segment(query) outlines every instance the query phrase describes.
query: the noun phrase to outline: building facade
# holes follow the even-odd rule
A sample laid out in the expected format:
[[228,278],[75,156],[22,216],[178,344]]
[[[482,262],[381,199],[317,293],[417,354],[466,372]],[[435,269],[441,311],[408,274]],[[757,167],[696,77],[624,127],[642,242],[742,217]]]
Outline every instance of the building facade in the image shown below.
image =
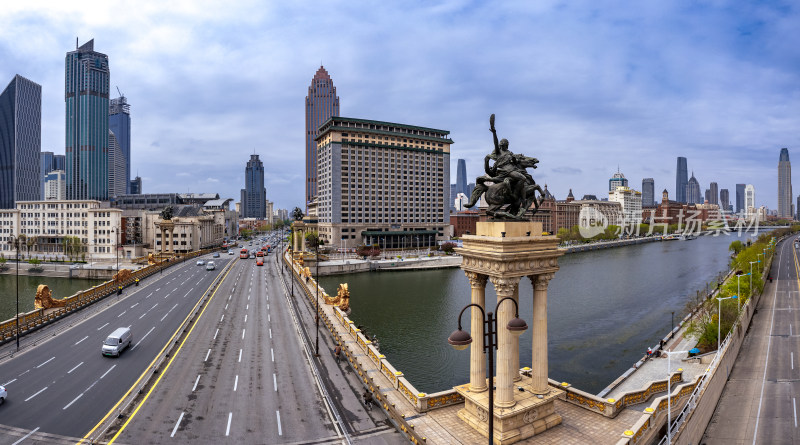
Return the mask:
[[687,159],[684,157],[677,157],[676,184],[676,190],[675,201],[683,203],[687,203],[687,192],[688,176]]
[[451,194],[451,198],[457,196],[457,194],[462,193],[468,197],[470,196],[468,188],[466,168],[466,161],[463,159],[458,159],[457,162],[456,183],[456,187],[455,194]]
[[612,177],[609,181],[609,192],[613,192],[617,187],[628,187],[628,181],[621,172],[617,171]]
[[701,189],[698,181],[692,171],[692,176],[688,181],[686,187],[686,192],[684,195],[684,201],[680,201],[676,200],[678,202],[693,204],[703,203],[705,200],[705,196],[701,193]]
[[730,198],[728,189],[721,189],[719,194],[720,198],[719,207],[720,205],[721,211],[722,210],[726,212],[730,212]]
[[621,219],[622,225],[631,226],[641,224],[642,220],[642,193],[626,187],[617,187],[615,190],[609,193],[609,202],[617,202],[621,205],[622,217]]
[[[306,184],[305,199],[307,204],[318,194],[317,176],[318,172],[317,157],[317,139],[320,127],[333,116],[340,116],[339,98],[336,93],[336,89],[330,76],[322,65],[312,79],[306,98],[305,112],[306,170]],[[306,211],[309,205],[306,204]]]
[[17,74],[0,94],[0,209],[14,209],[16,202],[40,200],[42,182],[40,166],[41,140],[41,86]]
[[65,187],[65,172],[62,170],[53,170],[48,172],[45,178],[45,200],[66,200]]
[[791,177],[791,164],[789,158],[788,148],[782,148],[780,152],[778,167],[778,218],[792,219],[793,215],[792,200],[793,195]]
[[242,218],[248,218],[265,219],[266,215],[266,191],[264,185],[264,167],[257,154],[252,154],[246,165],[245,172],[245,188],[241,190]]
[[318,137],[319,185],[317,216],[320,237],[328,243],[335,245],[347,243],[351,247],[361,244],[378,244],[383,248],[401,248],[409,245],[413,239],[418,246],[435,246],[437,241],[444,240],[449,227],[450,146],[453,142],[448,131],[387,122],[339,117],[333,117],[322,126]]
[[123,96],[110,100],[109,111],[109,130],[113,132],[116,138],[119,149],[124,160],[123,166],[123,170],[121,174],[124,178],[125,190],[119,194],[129,194],[133,193],[130,188],[131,170],[131,135],[130,130],[131,126],[130,113],[130,107],[125,96]]
[[96,200],[105,201],[109,199],[108,186],[109,97],[110,83],[109,61],[107,55],[94,51],[94,41],[91,40],[75,50],[67,53],[65,60],[66,147],[66,188],[67,200]]
[[137,176],[135,178],[130,181],[130,190],[129,194],[142,194],[142,181],[141,177]]
[[709,188],[709,196],[708,203],[710,204],[719,205],[719,191],[718,184],[715,182],[711,182]]
[[655,205],[654,184],[654,178],[644,178],[642,182],[642,206],[646,206],[650,207]]
[[747,184],[745,187],[744,199],[744,203],[745,207],[744,208],[748,216],[753,216],[757,210],[755,204],[755,190],[753,184]]
[[126,191],[129,187],[129,182],[126,175],[125,158],[124,154],[120,146],[119,141],[113,131],[109,130],[108,154],[108,192],[109,198],[121,195],[125,195]]
[[746,184],[736,184],[736,213],[738,214],[742,212],[742,211],[746,211],[745,202],[745,190]]

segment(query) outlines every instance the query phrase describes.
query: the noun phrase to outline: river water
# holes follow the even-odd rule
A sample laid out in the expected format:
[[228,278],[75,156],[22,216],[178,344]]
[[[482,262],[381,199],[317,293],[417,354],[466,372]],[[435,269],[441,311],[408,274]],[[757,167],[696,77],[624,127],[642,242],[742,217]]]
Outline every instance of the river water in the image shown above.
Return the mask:
[[[671,312],[675,312],[676,324],[687,312],[686,306],[696,293],[728,268],[730,243],[738,239],[746,242],[748,235],[705,236],[689,241],[665,241],[565,255],[559,259],[560,269],[550,283],[548,298],[549,376],[555,380],[569,382],[580,389],[596,394],[639,360],[649,347],[656,344],[671,329]],[[470,287],[462,269],[453,268],[425,271],[370,272],[322,277],[319,283],[333,296],[339,283],[348,282],[351,295],[352,320],[366,329],[369,335],[377,335],[382,353],[421,392],[433,393],[467,382],[469,378],[469,351],[455,351],[447,342],[448,335],[456,329],[458,312],[470,301]],[[520,339],[520,366],[531,366],[532,287],[529,279],[522,279],[520,287],[520,315],[530,326]],[[486,289],[486,304],[492,311],[497,300],[490,282]],[[463,326],[469,327],[469,312],[465,312]]]
[[[20,313],[25,313],[34,309],[34,300],[38,285],[43,284],[47,285],[51,291],[53,298],[61,299],[73,295],[81,290],[87,289],[103,282],[102,280],[73,279],[61,277],[29,276],[19,275],[19,305]],[[16,278],[14,274],[0,274],[0,322],[14,317],[16,306]],[[11,270],[15,267],[12,263]]]

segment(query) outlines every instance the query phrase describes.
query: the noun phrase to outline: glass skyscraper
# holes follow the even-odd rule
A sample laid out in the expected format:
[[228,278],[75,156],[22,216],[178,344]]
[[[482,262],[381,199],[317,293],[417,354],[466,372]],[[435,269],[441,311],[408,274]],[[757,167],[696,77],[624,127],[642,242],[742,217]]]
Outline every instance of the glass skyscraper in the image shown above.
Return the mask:
[[701,193],[701,189],[698,181],[692,172],[691,178],[689,179],[685,188],[685,198],[689,204],[703,204],[705,196]]
[[306,191],[305,195],[306,203],[310,202],[318,194],[317,183],[317,144],[315,140],[319,133],[319,129],[331,116],[340,116],[339,99],[331,78],[322,65],[313,77],[308,90],[308,94],[305,100],[306,124],[305,138],[306,142]]
[[745,190],[746,184],[736,184],[736,206],[735,210],[737,214],[738,214],[744,210],[746,211],[745,202]]
[[130,106],[127,102],[125,95],[110,101],[109,114],[109,128],[114,134],[121,153],[124,160],[124,171],[120,173],[124,178],[126,189],[124,193],[131,194],[130,186],[131,172],[131,159],[130,146],[131,142],[130,129],[131,124],[130,115]]
[[791,173],[791,164],[789,158],[788,148],[782,148],[779,155],[778,174],[778,218],[793,219],[793,213]]
[[654,178],[644,178],[642,181],[642,207],[651,207],[655,205],[654,198]]
[[683,203],[687,203],[687,190],[688,178],[687,159],[684,157],[678,157],[677,160],[676,185],[676,202]]
[[70,200],[81,200],[92,199],[104,201],[109,199],[108,181],[109,169],[108,161],[109,127],[109,101],[110,73],[107,55],[94,51],[94,41],[91,40],[75,50],[67,53],[65,60],[66,145],[66,197]]
[[709,190],[710,192],[708,202],[709,200],[709,204],[714,204],[719,205],[719,193],[718,184],[715,182],[711,182],[709,186]]
[[258,155],[253,154],[247,163],[245,171],[245,189],[241,189],[241,209],[240,213],[242,218],[249,218],[266,219],[266,192],[264,186],[264,169],[263,164]]
[[40,176],[41,126],[41,86],[17,74],[0,94],[0,207],[5,209],[14,208],[17,201],[34,201],[40,199],[42,182]]
[[[469,199],[470,195],[468,192],[466,174],[466,163],[464,159],[457,159],[456,182],[456,194],[461,193],[465,194]],[[456,195],[450,197],[451,200],[455,199]]]

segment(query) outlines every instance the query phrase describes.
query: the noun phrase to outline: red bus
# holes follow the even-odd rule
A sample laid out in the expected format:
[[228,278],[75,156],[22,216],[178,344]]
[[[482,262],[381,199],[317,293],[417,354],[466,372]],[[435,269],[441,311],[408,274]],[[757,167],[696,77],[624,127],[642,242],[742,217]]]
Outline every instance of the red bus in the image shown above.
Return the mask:
[[240,252],[240,259],[247,259],[249,256],[248,250],[246,248],[242,248]]
[[263,266],[264,262],[263,261],[263,256],[258,256],[257,259],[256,265],[259,266]]
[[265,254],[264,251],[257,251],[256,254],[257,259],[259,258],[263,258]]

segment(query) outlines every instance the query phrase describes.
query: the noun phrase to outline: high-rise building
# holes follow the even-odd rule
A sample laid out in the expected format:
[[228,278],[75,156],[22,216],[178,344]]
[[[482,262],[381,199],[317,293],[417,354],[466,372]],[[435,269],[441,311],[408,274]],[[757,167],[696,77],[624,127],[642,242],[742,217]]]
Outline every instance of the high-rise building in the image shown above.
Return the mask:
[[709,196],[708,203],[711,204],[719,205],[719,195],[718,184],[715,182],[711,182],[709,186],[710,195]]
[[742,211],[746,211],[745,202],[745,190],[746,184],[736,184],[736,213],[738,214],[742,212]]
[[266,191],[264,185],[264,167],[257,154],[253,154],[247,163],[245,171],[245,188],[241,190],[241,218],[248,218],[265,219],[266,215]]
[[796,221],[800,221],[800,194],[797,198],[797,203],[795,208],[796,210],[795,219]]
[[449,224],[450,146],[453,142],[449,137],[449,131],[395,123],[340,117],[333,117],[321,127],[317,140],[319,156],[319,189],[317,210],[319,234],[327,243],[351,248],[361,244],[379,244],[381,248],[401,248],[413,245],[422,247],[435,246],[438,241],[446,239]]
[[637,225],[642,223],[642,193],[626,187],[620,186],[613,191],[609,192],[609,202],[619,202],[622,210],[622,224],[629,227],[633,225]]
[[41,181],[40,199],[45,199],[45,176],[51,171],[56,170],[54,167],[54,153],[50,151],[42,151],[40,154],[40,175],[39,177]]
[[704,196],[701,193],[699,182],[695,177],[692,171],[692,176],[688,181],[685,190],[684,198],[688,204],[702,204],[704,200]]
[[451,195],[451,197],[455,197],[459,192],[469,197],[467,184],[466,167],[466,161],[463,159],[458,159],[457,163],[456,180],[456,195]]
[[65,172],[62,170],[52,170],[45,175],[45,200],[65,200]]
[[126,187],[125,194],[130,194],[131,165],[131,156],[130,147],[131,143],[130,128],[131,124],[130,117],[130,106],[127,102],[126,96],[122,96],[111,100],[109,107],[109,129],[114,133],[122,155],[124,159],[124,170],[123,174]]
[[66,162],[65,155],[59,155],[57,154],[53,156],[53,166],[52,170],[60,170],[65,171]]
[[336,94],[336,89],[330,76],[322,65],[312,79],[305,101],[306,114],[305,118],[306,124],[305,138],[306,142],[306,188],[305,199],[307,204],[318,194],[317,176],[318,172],[317,157],[317,145],[316,138],[319,134],[319,129],[331,116],[340,116],[339,98]]
[[778,217],[781,218],[791,219],[793,215],[792,202],[792,198],[791,165],[789,158],[788,148],[782,148],[779,155],[778,172]]
[[745,190],[744,197],[745,195],[744,206],[745,210],[749,216],[753,216],[757,210],[755,206],[755,192],[753,184],[748,184],[745,186]]
[[68,200],[94,200],[107,201],[109,196],[108,184],[109,168],[108,160],[109,122],[108,114],[109,108],[110,73],[107,55],[94,51],[94,41],[90,40],[75,50],[67,53],[65,59],[66,154],[66,195]]
[[719,205],[721,210],[729,212],[730,210],[731,205],[730,204],[729,193],[728,189],[721,189],[719,194],[720,196],[720,200]]
[[110,198],[127,194],[127,190],[129,187],[129,181],[125,173],[126,172],[125,157],[115,133],[109,130],[108,135],[109,139],[108,146],[108,196]]
[[137,175],[134,179],[130,180],[129,187],[130,185],[130,194],[142,194],[142,178]]
[[16,202],[37,200],[41,198],[42,181],[40,168],[41,138],[41,86],[17,74],[0,94],[0,209],[14,209]]
[[677,160],[676,185],[676,202],[683,203],[687,203],[687,190],[688,178],[687,159],[684,157],[678,157]]
[[618,170],[612,177],[609,181],[609,192],[613,192],[618,187],[628,187],[628,181],[620,171]]
[[642,181],[642,207],[651,207],[655,205],[654,196],[654,178],[644,178]]
[[711,190],[710,189],[706,189],[705,191],[704,198],[704,203],[710,203]]

